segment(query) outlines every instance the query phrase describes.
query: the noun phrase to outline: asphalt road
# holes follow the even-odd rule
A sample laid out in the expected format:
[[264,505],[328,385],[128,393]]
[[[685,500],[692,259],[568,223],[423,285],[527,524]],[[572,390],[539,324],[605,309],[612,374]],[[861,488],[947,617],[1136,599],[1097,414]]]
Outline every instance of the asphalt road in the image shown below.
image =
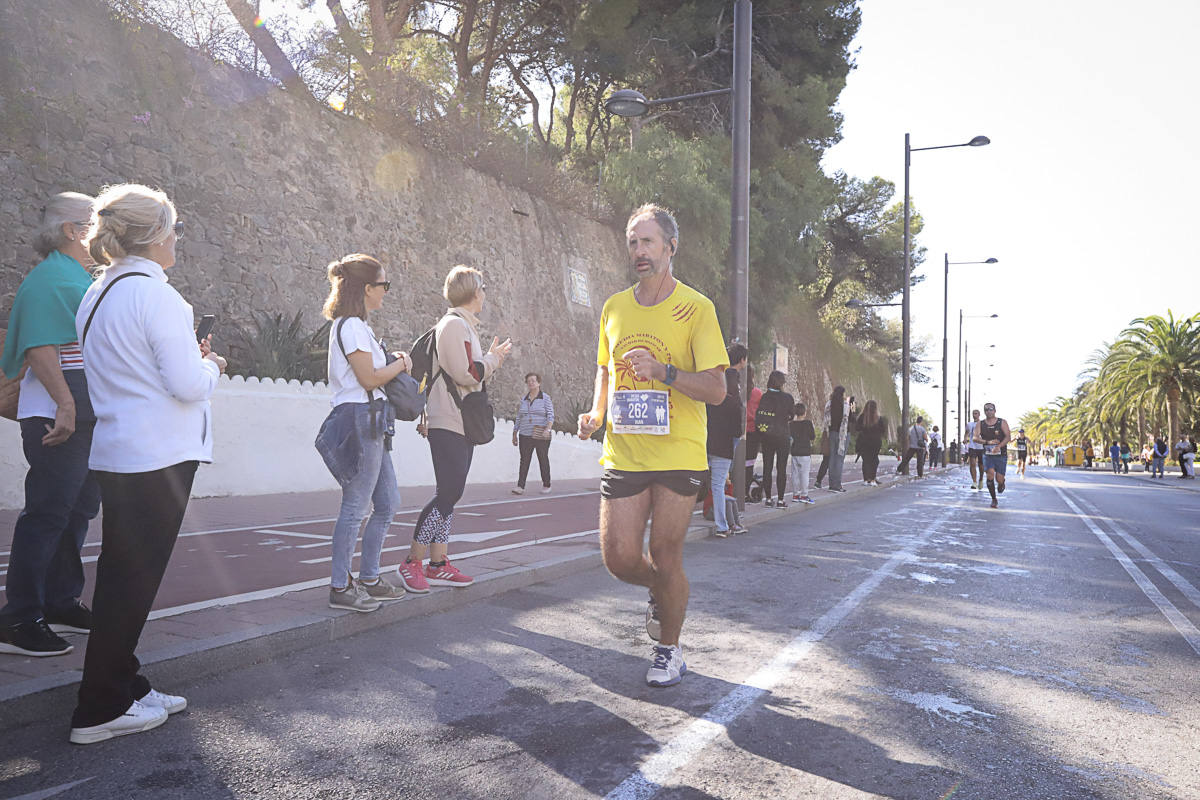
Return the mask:
[[414,619],[185,686],[157,687],[187,695],[191,708],[153,732],[84,748],[66,744],[68,712],[0,739],[0,797],[50,798],[865,798],[1200,798],[1200,709],[1200,536],[1197,495],[1136,477],[1034,469],[1024,481],[1013,478],[998,511],[957,477],[939,477],[784,516],[741,537],[688,544],[692,597],[683,642],[690,672],[679,687],[654,690],[643,683],[649,650],[642,623],[646,594],[595,569],[423,619]]

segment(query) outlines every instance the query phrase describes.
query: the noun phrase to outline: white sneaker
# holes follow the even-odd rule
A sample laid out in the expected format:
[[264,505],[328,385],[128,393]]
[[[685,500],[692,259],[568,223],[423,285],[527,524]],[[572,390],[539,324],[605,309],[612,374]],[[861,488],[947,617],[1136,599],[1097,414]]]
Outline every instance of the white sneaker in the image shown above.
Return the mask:
[[654,645],[653,649],[653,660],[646,676],[647,683],[651,686],[662,687],[677,685],[687,670],[682,654],[681,646]]
[[187,706],[187,702],[184,697],[165,694],[152,689],[148,693],[138,701],[144,706],[164,709],[168,714],[174,714],[184,710]]
[[512,489],[511,493],[515,495],[523,495],[525,491],[524,487],[517,486]]
[[133,734],[150,730],[166,722],[168,714],[164,708],[153,707],[145,705],[139,701],[134,701],[127,711],[121,716],[109,722],[94,726],[71,729],[69,739],[73,744],[90,744],[108,740],[118,736]]
[[551,493],[552,490],[550,486],[544,486],[540,491],[541,494],[547,494]]
[[[661,627],[656,604],[651,594],[648,600],[645,619],[645,626],[648,637],[657,642],[661,637]],[[728,536],[728,531],[725,535]]]

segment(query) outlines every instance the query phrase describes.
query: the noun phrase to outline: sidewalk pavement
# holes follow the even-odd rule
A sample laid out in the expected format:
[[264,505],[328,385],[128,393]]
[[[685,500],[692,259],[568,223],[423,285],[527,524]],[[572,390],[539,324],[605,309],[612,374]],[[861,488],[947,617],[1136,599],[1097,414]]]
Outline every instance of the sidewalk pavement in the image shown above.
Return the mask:
[[[602,565],[597,534],[535,544],[472,557],[469,564],[476,583],[466,588],[433,588],[428,595],[410,595],[402,602],[385,603],[378,611],[364,614],[328,608],[326,584],[274,596],[240,598],[236,605],[216,605],[149,619],[141,637],[137,655],[153,681],[164,689],[304,648],[323,641],[338,639],[421,615],[445,611],[511,590]],[[84,636],[66,634],[76,648],[66,656],[42,658],[0,655],[0,705],[5,722],[0,728],[14,727],[48,715],[69,713],[80,676],[87,642]],[[224,525],[244,525],[251,519],[300,520],[335,513],[340,497],[337,491],[287,495],[195,499],[190,504],[183,532]],[[868,487],[848,473],[844,493],[811,490],[817,505],[793,503],[785,510],[747,504],[742,520],[746,527],[834,503],[847,503],[865,492],[878,491],[913,480],[913,476],[897,476],[893,459],[880,464],[880,487]],[[470,487],[461,502],[479,504],[512,499],[509,483]],[[687,536],[690,541],[712,536],[713,526],[697,512]],[[556,492],[598,492],[595,480],[555,483]],[[405,488],[405,497],[421,502],[432,494],[432,487]],[[17,512],[0,512],[0,526],[10,526]],[[926,471],[936,476],[956,467]],[[92,538],[99,538],[99,525],[93,524]]]

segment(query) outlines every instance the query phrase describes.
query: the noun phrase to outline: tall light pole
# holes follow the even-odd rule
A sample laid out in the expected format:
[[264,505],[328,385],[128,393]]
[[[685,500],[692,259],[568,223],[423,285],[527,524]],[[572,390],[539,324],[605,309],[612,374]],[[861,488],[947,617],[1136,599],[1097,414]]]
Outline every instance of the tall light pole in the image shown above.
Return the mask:
[[902,430],[907,431],[908,425],[910,380],[911,276],[910,190],[910,177],[911,153],[917,151],[983,146],[990,143],[990,138],[980,135],[967,142],[959,144],[913,148],[910,142],[910,134],[905,133],[904,168],[904,272],[902,320],[903,335],[902,354]]
[[[723,94],[732,94],[732,153],[731,228],[729,270],[732,275],[731,298],[734,338],[748,345],[748,282],[749,260],[751,57],[752,51],[752,0],[735,0],[733,18],[732,87],[650,101],[635,90],[620,90],[612,93],[604,105],[607,112],[621,116],[636,117],[646,114],[651,106]],[[744,509],[745,491],[745,436],[738,440],[734,455],[733,482],[736,502]],[[744,403],[748,400],[747,370],[740,375],[741,393]]]
[[[997,258],[989,258],[983,261],[971,261],[953,262],[949,261],[948,253],[945,253],[944,294],[944,315],[942,361],[942,411],[941,415],[943,436],[947,430],[947,410],[948,400],[947,396],[948,376],[948,293],[949,265],[986,264],[994,264],[999,262]],[[961,346],[961,326],[962,318],[960,309],[960,348]]]
[[[987,315],[968,315],[964,317],[960,308],[959,345],[959,362],[958,385],[959,402],[958,425],[962,427],[958,432],[965,435],[965,426],[967,422],[967,418],[970,414],[970,384],[969,343],[964,343],[962,337],[962,319],[981,318],[998,318],[997,314]],[[963,376],[964,362],[966,362],[966,378],[967,386],[964,404],[963,389]],[[990,344],[987,348],[995,348],[995,344]],[[961,435],[959,440],[963,441]]]

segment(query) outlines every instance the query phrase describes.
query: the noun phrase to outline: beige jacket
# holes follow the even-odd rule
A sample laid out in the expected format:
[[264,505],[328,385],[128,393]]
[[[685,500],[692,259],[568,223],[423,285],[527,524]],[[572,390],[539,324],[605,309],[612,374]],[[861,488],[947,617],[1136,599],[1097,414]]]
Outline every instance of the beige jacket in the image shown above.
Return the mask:
[[[460,398],[481,388],[481,383],[489,378],[499,365],[499,358],[483,349],[477,333],[478,320],[473,313],[461,307],[456,307],[444,316],[436,326],[437,369],[445,372],[458,388]],[[446,387],[446,378],[438,377],[430,391],[426,408],[428,427],[448,430],[464,435],[461,413]],[[483,375],[477,375],[481,365]],[[471,374],[474,367],[476,374]]]

